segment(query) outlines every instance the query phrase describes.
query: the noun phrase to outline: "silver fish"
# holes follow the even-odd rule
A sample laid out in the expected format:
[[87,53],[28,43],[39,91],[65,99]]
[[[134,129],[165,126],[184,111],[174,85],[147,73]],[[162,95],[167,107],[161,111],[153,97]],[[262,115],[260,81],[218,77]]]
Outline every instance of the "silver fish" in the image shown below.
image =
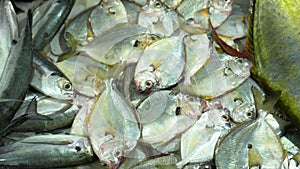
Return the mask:
[[85,55],[92,58],[97,61],[106,65],[112,66],[120,62],[120,56],[114,55],[110,57],[106,57],[107,52],[113,48],[115,44],[116,44],[127,38],[141,34],[146,32],[146,29],[139,25],[135,24],[125,23],[126,24],[119,25],[111,29],[107,32],[105,32],[98,36],[91,42],[86,46],[79,46],[77,50],[84,55]]
[[119,166],[123,158],[125,157],[133,150],[137,143],[137,141],[140,137],[140,130],[137,121],[135,111],[131,106],[124,98],[114,85],[112,79],[110,79],[105,81],[106,90],[97,98],[93,107],[86,120],[88,135],[91,141],[93,149],[96,154],[101,161],[106,164],[111,168],[115,168]]
[[229,114],[222,109],[217,107],[215,108],[211,107],[208,111],[203,113],[198,121],[188,130],[182,134],[181,139],[181,161],[175,165],[179,168],[185,167],[184,166],[189,163],[197,163],[204,164],[212,160],[214,155],[214,150],[220,137],[222,137],[225,133],[229,131],[230,127],[230,120]]
[[137,64],[135,71],[135,75],[134,79],[136,86],[137,91],[142,92],[148,92],[154,89],[160,89],[167,88],[174,85],[181,79],[182,75],[185,65],[185,58],[183,40],[185,33],[181,31],[171,37],[161,39],[153,43],[145,49]]
[[5,167],[13,167],[32,168],[36,168],[63,167],[76,165],[83,164],[87,162],[91,162],[95,160],[91,145],[90,144],[88,139],[84,137],[68,135],[36,135],[21,140],[9,145],[0,147],[0,166]]
[[39,51],[43,49],[52,39],[63,23],[67,17],[71,10],[75,2],[75,0],[60,0],[58,1],[49,1],[50,4],[51,2],[50,8],[46,9],[48,10],[46,14],[41,17],[40,17],[38,21],[34,20],[33,19],[34,24],[33,29],[33,47],[34,49]]
[[97,36],[110,29],[122,23],[126,23],[128,22],[126,9],[125,8],[121,0],[102,0],[96,8],[90,13],[89,20],[90,26],[94,36]]
[[13,41],[15,41],[18,39],[19,33],[18,25],[17,21],[17,17],[15,12],[13,6],[9,0],[1,0],[0,3],[1,4],[0,9],[0,33],[2,37],[0,40],[0,57],[1,61],[0,66],[0,77],[2,73],[6,63],[6,61],[8,57],[13,45]]
[[163,145],[167,145],[173,139],[178,137],[185,131],[190,127],[191,127],[196,120],[188,117],[184,115],[181,115],[176,112],[177,108],[177,101],[176,96],[170,94],[171,90],[164,90],[158,91],[153,93],[141,103],[137,110],[139,114],[143,128],[142,129],[142,136],[141,141],[147,143],[151,144],[152,147],[159,147]]
[[267,112],[256,105],[258,116],[255,120],[249,121],[232,129],[229,133],[220,140],[220,143],[216,150],[215,156],[216,166],[221,169],[226,168],[232,169],[234,168],[238,169],[245,168],[257,167],[266,168],[280,168],[285,157],[282,144],[279,138],[276,134],[273,129],[268,123],[265,119],[267,114]]
[[146,5],[142,7],[138,17],[138,24],[148,29],[150,33],[156,34],[162,37],[167,37],[172,35],[179,27],[179,23],[177,13],[172,9],[171,9],[164,5],[163,1],[157,0],[147,0],[147,1]]
[[31,82],[30,83],[32,87],[44,94],[52,97],[57,99],[66,100],[72,100],[75,94],[72,85],[71,81],[50,61],[48,60],[38,52],[34,50],[33,55],[33,63],[34,70]]
[[246,80],[250,75],[250,70],[251,64],[245,59],[239,59],[228,55],[214,53],[210,55],[210,61],[205,65],[203,69],[194,75],[191,79],[191,84],[180,84],[179,87],[181,92],[186,94],[198,96],[207,99],[218,97],[226,93],[228,93],[236,88]]
[[29,86],[30,78],[31,80],[33,58],[32,53],[31,23],[32,17],[31,11],[29,11],[28,14],[27,22],[26,26],[23,30],[17,43],[12,50],[9,55],[3,70],[4,70],[0,78],[0,99],[11,99],[14,101],[2,102],[0,104],[0,113],[1,118],[0,123],[0,131],[3,130],[13,117],[16,111],[22,103],[22,102],[14,100],[22,100],[25,96],[27,90]]

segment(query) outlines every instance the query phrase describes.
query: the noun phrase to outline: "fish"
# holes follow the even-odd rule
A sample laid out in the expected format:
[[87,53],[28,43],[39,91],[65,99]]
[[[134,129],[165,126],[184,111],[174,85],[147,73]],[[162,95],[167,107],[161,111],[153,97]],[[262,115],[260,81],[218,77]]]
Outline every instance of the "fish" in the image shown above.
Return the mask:
[[142,6],[138,16],[138,24],[148,29],[150,33],[156,34],[161,37],[168,37],[172,35],[179,27],[178,15],[177,14],[174,10],[165,6],[164,2],[159,0],[147,0],[146,5]]
[[138,117],[136,113],[134,108],[124,98],[114,85],[113,79],[106,79],[105,82],[105,86],[106,88],[95,101],[91,111],[86,119],[87,132],[93,148],[93,150],[98,157],[101,162],[108,165],[112,169],[117,168],[124,160],[127,156],[135,147],[140,136],[140,127],[138,124]]
[[[59,0],[55,1],[47,2],[51,4],[52,5],[50,5],[46,3],[45,5],[47,5],[51,6],[47,9],[47,13],[41,16],[38,20],[34,19],[33,22],[33,27],[32,31],[33,37],[33,48],[38,51],[42,51],[50,42],[53,38],[65,20],[69,14],[75,2],[75,0]],[[35,13],[39,13],[36,10]]]
[[32,19],[32,15],[31,11],[28,11],[26,27],[22,31],[17,43],[13,48],[8,57],[1,76],[0,79],[0,99],[11,99],[14,101],[2,102],[0,104],[0,114],[1,118],[0,123],[0,132],[9,124],[18,108],[21,106],[22,102],[14,100],[23,100],[27,91],[29,87],[29,84],[33,70],[33,63],[32,42],[31,31]]
[[92,42],[88,43],[90,44],[86,46],[81,46],[77,48],[77,51],[81,54],[91,58],[95,60],[96,61],[109,66],[112,66],[120,62],[120,56],[114,55],[110,57],[106,57],[107,52],[113,48],[115,44],[116,44],[127,38],[141,34],[146,32],[146,28],[143,28],[142,26],[135,24],[128,23],[124,23],[113,28],[106,32],[104,32],[100,35],[95,37]]
[[172,140],[179,137],[179,136],[196,122],[196,120],[185,115],[181,115],[176,113],[177,105],[177,101],[176,96],[169,94],[172,92],[169,90],[162,90],[151,93],[137,108],[137,111],[139,115],[142,126],[142,136],[140,140],[142,142],[150,144],[154,148],[160,147],[168,144]]
[[209,60],[210,59],[209,46],[210,42],[206,34],[197,34],[196,35],[186,36],[184,39],[185,50],[186,58],[186,64],[184,74],[184,81],[183,83],[187,84],[191,83],[191,77],[201,70]]
[[221,169],[224,168],[249,168],[253,167],[270,168],[280,168],[285,157],[284,149],[279,137],[265,119],[268,113],[277,101],[279,97],[277,96],[266,98],[266,102],[262,96],[259,96],[258,90],[252,87],[252,91],[254,96],[257,115],[256,119],[243,123],[235,127],[226,135],[221,139],[218,146],[215,151],[215,155],[216,167]]
[[4,146],[0,147],[0,167],[11,167],[34,168],[44,168],[63,167],[84,164],[90,162],[95,161],[95,157],[93,153],[91,145],[88,139],[84,137],[78,136],[58,134],[59,135],[37,135],[28,137],[16,142],[9,145]]
[[1,0],[0,14],[1,20],[0,24],[1,30],[0,28],[0,33],[2,37],[0,41],[0,57],[1,61],[0,66],[0,77],[2,73],[5,66],[5,64],[10,52],[12,49],[13,43],[17,41],[19,36],[19,31],[16,13],[11,2],[8,0]]
[[72,82],[65,76],[63,72],[59,69],[50,61],[39,52],[34,50],[33,53],[33,67],[34,69],[32,77],[30,84],[32,87],[40,92],[57,99],[66,100],[72,100],[75,95],[75,93],[73,89]]
[[196,96],[205,99],[210,99],[215,98],[230,92],[235,89],[247,79],[250,75],[251,63],[246,59],[239,58],[235,58],[229,55],[225,54],[219,54],[215,52],[210,53],[210,59],[208,63],[206,63],[204,67],[190,78],[190,83],[181,83],[178,85],[179,91],[185,94]]
[[178,83],[178,81],[182,78],[182,74],[184,70],[185,64],[185,57],[183,39],[186,34],[180,30],[179,32],[171,37],[161,39],[157,41],[146,47],[142,55],[138,61],[135,71],[135,75],[134,79],[136,86],[136,90],[140,92],[150,92],[156,89],[162,89],[170,87]]
[[104,1],[100,1],[99,5],[90,13],[88,20],[93,36],[97,36],[114,27],[120,24],[124,23],[128,23],[127,12],[123,3],[121,0],[102,0]]
[[202,113],[200,119],[195,122],[187,131],[182,134],[181,139],[181,160],[176,164],[177,168],[183,168],[186,164],[191,163],[196,163],[205,164],[213,160],[214,154],[214,150],[217,145],[218,140],[228,132],[231,128],[230,121],[230,117],[228,113],[221,107],[210,107],[208,111]]

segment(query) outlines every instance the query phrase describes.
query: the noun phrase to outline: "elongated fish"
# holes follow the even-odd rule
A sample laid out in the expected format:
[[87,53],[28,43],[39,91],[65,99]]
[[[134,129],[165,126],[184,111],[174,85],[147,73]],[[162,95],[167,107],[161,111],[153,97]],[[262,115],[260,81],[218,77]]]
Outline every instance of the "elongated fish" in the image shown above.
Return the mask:
[[10,52],[13,45],[13,41],[15,40],[16,41],[19,35],[19,31],[17,23],[17,17],[13,7],[10,1],[8,0],[1,0],[0,5],[1,3],[0,10],[0,33],[2,38],[0,40],[0,57],[1,61],[0,66],[0,77],[2,73],[8,57]]
[[[61,26],[67,17],[71,10],[75,2],[75,0],[60,0],[58,1],[50,1],[47,3],[51,3],[50,8],[47,9],[47,13],[39,17],[38,16],[38,20],[34,20],[33,33],[33,47],[34,49],[40,51],[50,42]],[[38,14],[39,12],[34,11]],[[44,11],[39,11],[42,12]]]
[[[4,70],[0,78],[0,99],[9,99],[22,100],[25,96],[27,90],[29,86],[30,78],[31,80],[33,58],[32,53],[32,46],[31,27],[32,15],[30,10],[28,14],[26,26],[23,30],[17,43],[13,48],[10,54],[7,59],[6,63],[3,70]],[[3,130],[13,117],[19,106],[23,103],[18,101],[9,101],[7,102],[0,102],[0,118],[1,116],[0,125],[0,131]]]
[[34,136],[31,136],[14,143],[0,148],[0,167],[13,167],[32,168],[36,168],[63,167],[84,164],[95,160],[91,145],[89,142],[88,138],[83,137],[79,136],[65,135],[38,135]]

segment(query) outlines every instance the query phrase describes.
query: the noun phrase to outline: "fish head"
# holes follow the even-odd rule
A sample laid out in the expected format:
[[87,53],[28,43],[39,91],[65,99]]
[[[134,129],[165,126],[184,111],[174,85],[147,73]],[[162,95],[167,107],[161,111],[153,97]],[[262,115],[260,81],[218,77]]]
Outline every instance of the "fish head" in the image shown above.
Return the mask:
[[125,148],[124,141],[120,140],[114,140],[114,139],[106,142],[101,145],[98,154],[98,158],[99,156],[100,161],[108,165],[110,169],[116,169],[124,160],[124,155],[125,157],[124,151],[125,153],[124,148]]
[[255,106],[252,104],[245,102],[243,103],[237,107],[232,111],[231,116],[232,120],[237,123],[240,123],[252,120],[256,118],[256,113]]
[[134,80],[136,85],[136,89],[137,91],[142,93],[143,92],[149,92],[158,85],[158,81],[156,76],[155,75],[152,71],[144,70],[146,71],[142,71],[135,75]]
[[74,96],[75,98],[75,93],[71,81],[64,77],[59,75],[60,74],[53,72],[55,73],[51,73],[48,77],[45,85],[47,85],[49,90],[48,95],[55,98],[63,100],[73,100]]
[[93,156],[93,150],[91,145],[89,141],[89,140],[84,137],[82,139],[78,139],[77,141],[73,143],[73,147],[74,151],[78,154],[78,156],[88,155]]
[[146,4],[141,8],[141,13],[145,14],[149,14],[159,16],[161,16],[166,13],[166,8],[164,4],[161,0],[147,0]]

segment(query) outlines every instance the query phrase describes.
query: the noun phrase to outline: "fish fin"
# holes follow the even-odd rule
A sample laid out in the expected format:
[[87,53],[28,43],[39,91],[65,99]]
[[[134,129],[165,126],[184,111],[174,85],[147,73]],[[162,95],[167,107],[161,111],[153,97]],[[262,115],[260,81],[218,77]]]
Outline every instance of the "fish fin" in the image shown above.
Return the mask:
[[52,120],[51,118],[37,113],[37,101],[35,96],[29,104],[27,108],[26,113],[17,118],[13,120],[7,125],[5,129],[1,131],[0,136],[1,137],[2,137],[6,135],[11,132],[15,128],[27,121],[32,119],[37,120]]
[[250,168],[256,166],[261,166],[261,165],[263,162],[262,156],[260,154],[257,150],[252,144],[248,144],[248,167]]
[[256,87],[252,86],[251,89],[254,99],[254,105],[255,103],[256,110],[262,109],[263,108],[263,104],[265,100],[264,96],[262,94]]
[[65,35],[66,40],[65,40],[67,44],[68,51],[61,55],[59,57],[57,60],[57,62],[60,62],[65,60],[73,56],[76,52],[77,47],[78,43],[76,39],[74,37],[70,32],[66,32]]
[[279,100],[280,98],[281,92],[273,92],[271,95],[267,96],[266,100],[264,101],[262,109],[266,111],[270,112]]
[[92,39],[96,36],[94,32],[93,33],[93,28],[92,27],[90,18],[88,18],[87,27],[87,40]]

